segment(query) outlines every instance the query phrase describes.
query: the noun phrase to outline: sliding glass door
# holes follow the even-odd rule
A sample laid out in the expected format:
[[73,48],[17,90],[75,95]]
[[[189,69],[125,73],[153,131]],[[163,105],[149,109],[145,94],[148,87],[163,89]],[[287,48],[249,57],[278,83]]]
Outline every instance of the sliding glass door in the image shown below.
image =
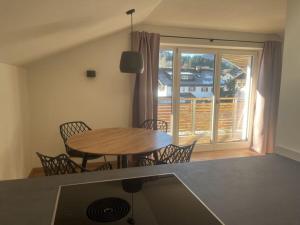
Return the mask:
[[178,144],[184,144],[192,140],[197,139],[203,150],[233,148],[247,148],[250,144],[250,136],[252,124],[253,98],[253,92],[258,52],[252,51],[213,49],[193,49],[171,48],[162,48],[160,52],[158,96],[159,97],[158,112],[158,118],[166,121],[170,124],[168,132],[174,136]]
[[248,138],[250,106],[251,82],[253,63],[253,56],[249,55],[242,55],[238,53],[233,54],[221,54],[221,70],[218,76],[220,81],[219,88],[219,98],[217,102],[217,111],[216,115],[218,120],[217,123],[217,143],[238,142],[247,141]]
[[174,128],[173,123],[174,125],[173,114],[173,92],[174,58],[174,51],[170,49],[162,49],[161,51],[160,49],[159,62],[159,68],[158,91],[158,119],[166,121],[168,124],[168,133],[173,135]]
[[178,135],[180,144],[184,143],[192,138],[197,137],[198,143],[207,144],[211,143],[213,118],[213,98],[215,66],[215,54],[211,53],[204,53],[188,51],[182,51],[179,56],[180,58],[180,69],[178,82],[180,87],[179,90],[180,91],[178,111],[179,125]]

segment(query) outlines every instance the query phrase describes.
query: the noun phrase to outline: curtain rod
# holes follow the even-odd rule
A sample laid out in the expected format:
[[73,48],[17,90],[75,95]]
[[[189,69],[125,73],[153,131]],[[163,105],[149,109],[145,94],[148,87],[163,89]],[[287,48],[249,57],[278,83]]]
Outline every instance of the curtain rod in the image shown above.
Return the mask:
[[226,39],[210,38],[193,37],[187,36],[182,36],[166,35],[159,35],[162,37],[173,38],[190,39],[205,40],[209,40],[210,42],[219,41],[236,42],[251,43],[260,44],[264,44],[264,42],[252,41],[242,40]]

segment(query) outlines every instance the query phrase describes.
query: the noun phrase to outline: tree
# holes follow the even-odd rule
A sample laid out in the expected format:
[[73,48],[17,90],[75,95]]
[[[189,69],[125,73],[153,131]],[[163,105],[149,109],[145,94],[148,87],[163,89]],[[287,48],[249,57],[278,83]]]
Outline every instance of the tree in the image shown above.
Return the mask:
[[221,88],[221,94],[220,92],[221,97],[234,97],[236,93],[236,87],[235,80],[233,79],[228,80],[225,84],[224,87]]

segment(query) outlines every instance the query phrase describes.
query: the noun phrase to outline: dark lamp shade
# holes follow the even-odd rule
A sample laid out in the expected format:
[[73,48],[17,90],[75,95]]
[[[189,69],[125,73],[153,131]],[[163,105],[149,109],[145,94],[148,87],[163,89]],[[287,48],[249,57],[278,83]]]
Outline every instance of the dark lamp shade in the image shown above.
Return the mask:
[[138,52],[132,51],[124,51],[126,52],[122,52],[120,63],[120,71],[124,73],[142,73],[144,68],[144,64],[142,55]]

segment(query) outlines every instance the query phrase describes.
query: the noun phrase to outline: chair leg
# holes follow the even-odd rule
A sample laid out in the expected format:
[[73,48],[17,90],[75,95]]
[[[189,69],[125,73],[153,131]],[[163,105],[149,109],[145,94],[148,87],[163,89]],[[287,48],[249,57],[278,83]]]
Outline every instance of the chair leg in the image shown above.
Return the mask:
[[88,154],[84,154],[84,156],[82,162],[82,166],[85,170],[86,169],[87,163]]
[[107,161],[105,154],[104,156],[103,154],[104,160],[105,164]]
[[153,156],[156,162],[159,160],[158,152],[156,150],[153,154]]

